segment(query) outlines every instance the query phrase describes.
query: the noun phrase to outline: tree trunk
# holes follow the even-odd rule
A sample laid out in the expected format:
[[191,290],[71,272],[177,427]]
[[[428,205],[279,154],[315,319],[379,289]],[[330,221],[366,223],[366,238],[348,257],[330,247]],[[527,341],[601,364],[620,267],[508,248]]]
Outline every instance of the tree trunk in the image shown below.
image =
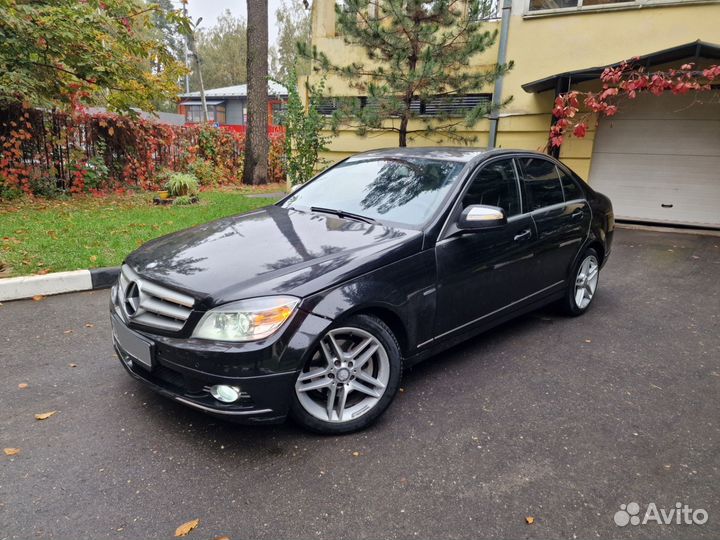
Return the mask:
[[255,185],[267,183],[267,166],[269,146],[268,127],[268,0],[247,0],[248,15],[247,32],[248,119],[245,148],[245,157],[243,177],[243,183]]
[[404,115],[400,122],[399,133],[399,147],[407,147],[407,136],[408,118]]
[[[409,121],[411,114],[411,107],[413,96],[413,87],[409,84],[404,96],[403,100],[405,107],[402,116],[399,128],[399,147],[407,147],[407,132]],[[417,65],[417,50],[418,44],[413,42],[413,53],[408,58],[408,68],[410,73],[414,75]]]

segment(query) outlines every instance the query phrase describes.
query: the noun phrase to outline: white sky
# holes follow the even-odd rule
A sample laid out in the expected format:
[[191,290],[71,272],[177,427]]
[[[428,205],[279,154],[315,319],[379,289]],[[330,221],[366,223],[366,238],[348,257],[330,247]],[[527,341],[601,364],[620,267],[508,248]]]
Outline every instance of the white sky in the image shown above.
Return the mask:
[[[188,11],[191,18],[195,20],[199,17],[204,18],[199,27],[206,28],[213,25],[220,14],[222,14],[228,8],[234,16],[241,16],[247,20],[247,7],[246,0],[188,0]],[[275,12],[282,3],[282,0],[268,0],[269,12],[268,16],[269,28],[269,45],[272,46],[277,39],[278,31],[276,24]],[[178,8],[182,7],[179,0],[173,0],[173,2]]]

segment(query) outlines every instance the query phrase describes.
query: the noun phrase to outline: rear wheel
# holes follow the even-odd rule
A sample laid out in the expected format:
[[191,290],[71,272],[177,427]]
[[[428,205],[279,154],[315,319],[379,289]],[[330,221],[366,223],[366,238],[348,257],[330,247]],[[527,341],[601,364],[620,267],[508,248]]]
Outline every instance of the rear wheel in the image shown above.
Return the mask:
[[563,301],[563,307],[565,312],[570,315],[575,316],[583,314],[590,306],[596,294],[599,281],[599,272],[600,268],[598,252],[594,249],[589,247],[584,253],[577,263],[572,275],[573,277],[569,284],[565,299]]
[[389,405],[397,392],[401,376],[401,356],[398,344],[390,329],[379,319],[365,315],[358,315],[326,331],[309,361],[297,378],[291,411],[292,417],[302,425],[314,431],[329,434],[347,433],[365,428],[380,416]]

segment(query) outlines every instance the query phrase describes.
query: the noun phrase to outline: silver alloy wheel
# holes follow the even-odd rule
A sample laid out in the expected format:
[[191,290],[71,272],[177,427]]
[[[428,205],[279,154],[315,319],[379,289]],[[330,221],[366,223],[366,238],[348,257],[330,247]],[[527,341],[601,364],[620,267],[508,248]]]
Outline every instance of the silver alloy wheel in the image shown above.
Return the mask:
[[588,255],[583,261],[579,267],[575,282],[575,303],[579,309],[585,309],[590,303],[596,291],[599,274],[599,266],[597,258],[593,255]]
[[326,422],[340,423],[355,420],[375,407],[385,393],[390,375],[390,364],[387,352],[379,340],[367,331],[352,327],[344,327],[331,330],[321,339],[319,347],[308,366],[300,373],[295,386],[296,395],[303,408],[312,416]]

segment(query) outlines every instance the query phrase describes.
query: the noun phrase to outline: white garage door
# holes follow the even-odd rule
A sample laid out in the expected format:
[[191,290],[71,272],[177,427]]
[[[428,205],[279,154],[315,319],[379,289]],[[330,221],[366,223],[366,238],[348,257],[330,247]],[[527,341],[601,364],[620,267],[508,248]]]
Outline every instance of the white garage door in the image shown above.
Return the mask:
[[644,95],[622,104],[616,117],[602,118],[596,136],[590,173],[590,186],[612,198],[616,218],[652,222],[720,227],[720,104],[717,93],[678,96],[670,94],[660,96]]

